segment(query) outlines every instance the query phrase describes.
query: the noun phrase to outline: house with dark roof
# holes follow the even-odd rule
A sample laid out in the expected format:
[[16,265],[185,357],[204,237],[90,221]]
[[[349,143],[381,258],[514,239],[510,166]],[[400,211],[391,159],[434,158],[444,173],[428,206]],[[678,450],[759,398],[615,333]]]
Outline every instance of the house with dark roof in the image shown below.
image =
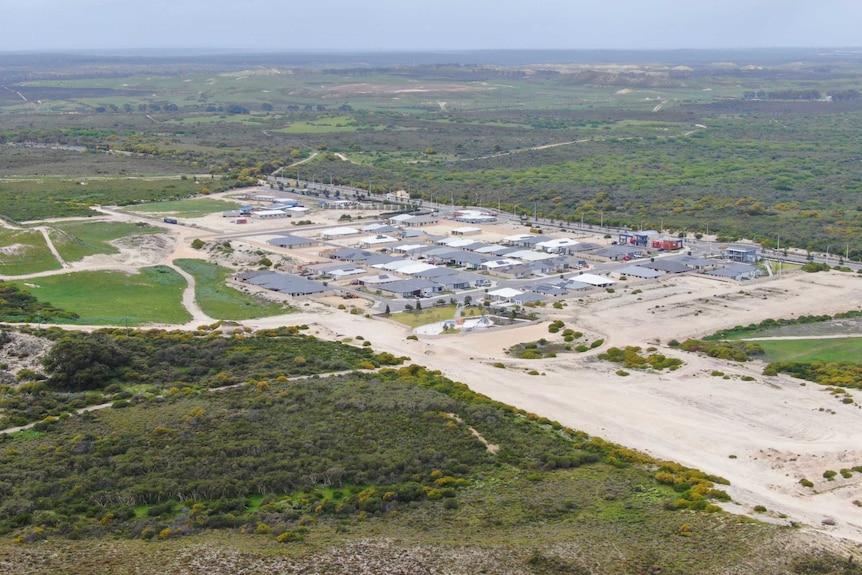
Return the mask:
[[259,286],[269,290],[293,296],[303,296],[317,294],[325,292],[329,289],[321,283],[298,276],[269,271],[254,271],[234,276],[237,280],[246,283]]
[[380,285],[376,288],[382,291],[394,294],[399,297],[407,298],[416,297],[429,297],[443,292],[443,286],[431,281],[418,278],[413,278],[404,280],[391,282]]
[[631,259],[635,259],[643,257],[644,253],[644,249],[641,247],[630,245],[612,245],[593,252],[593,255],[606,258],[613,261],[617,261]]
[[540,294],[553,297],[560,297],[568,294],[568,290],[561,286],[554,285],[547,283],[541,283],[537,284],[521,286],[528,290]]
[[484,263],[492,259],[487,256],[466,251],[456,250],[455,252],[442,256],[449,264],[461,266],[470,269],[477,269]]
[[691,271],[691,268],[680,262],[673,259],[665,258],[657,258],[652,262],[648,262],[641,264],[643,267],[660,271],[671,274],[677,274]]
[[274,238],[267,241],[268,244],[279,247],[291,249],[309,247],[320,245],[319,241],[315,239],[305,238],[298,236],[289,235],[281,237]]
[[651,279],[663,276],[665,272],[653,269],[643,266],[637,266],[631,265],[615,271],[622,276],[644,279]]
[[748,280],[756,278],[759,271],[755,266],[740,263],[736,263],[725,267],[722,267],[707,271],[706,274],[711,276],[732,279],[738,281]]

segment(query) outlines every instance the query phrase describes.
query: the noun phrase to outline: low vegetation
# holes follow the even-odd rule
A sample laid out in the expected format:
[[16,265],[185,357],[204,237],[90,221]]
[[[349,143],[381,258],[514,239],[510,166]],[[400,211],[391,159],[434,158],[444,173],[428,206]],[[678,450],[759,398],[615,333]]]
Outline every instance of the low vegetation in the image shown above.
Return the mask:
[[628,346],[622,349],[615,347],[610,348],[605,352],[598,355],[599,359],[621,364],[628,369],[653,369],[659,371],[666,369],[673,371],[683,365],[683,361],[677,358],[671,358],[657,352],[654,348],[648,349],[645,354],[639,346]]
[[771,362],[764,368],[763,375],[775,375],[783,373],[822,385],[858,389],[862,388],[862,363],[856,362],[827,362],[821,361],[799,362],[789,361],[785,362]]
[[689,339],[680,344],[680,349],[689,352],[699,352],[715,358],[743,362],[751,360],[752,356],[763,355],[763,349],[758,343],[748,342],[718,341],[712,341]]
[[43,322],[52,323],[77,320],[79,315],[57,308],[47,302],[41,301],[28,292],[23,291],[13,284],[6,282],[0,281],[0,320],[8,322],[31,322],[38,323]]
[[742,338],[787,326],[795,326],[827,322],[835,320],[862,318],[862,310],[851,310],[846,312],[838,313],[833,316],[828,314],[818,315],[803,315],[793,318],[766,319],[756,324],[750,324],[746,326],[739,325],[729,329],[725,329],[703,338],[706,341],[711,341]]

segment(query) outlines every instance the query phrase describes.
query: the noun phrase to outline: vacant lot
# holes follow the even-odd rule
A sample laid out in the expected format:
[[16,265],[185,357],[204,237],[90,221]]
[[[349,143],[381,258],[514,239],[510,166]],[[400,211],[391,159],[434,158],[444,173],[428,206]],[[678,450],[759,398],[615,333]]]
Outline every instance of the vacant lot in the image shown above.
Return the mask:
[[18,287],[31,293],[40,299],[66,311],[77,313],[81,318],[73,323],[85,325],[138,325],[155,323],[182,324],[192,318],[182,305],[182,293],[186,286],[184,279],[169,267],[156,266],[142,269],[138,274],[110,271],[81,272],[40,278],[29,281],[14,281]]

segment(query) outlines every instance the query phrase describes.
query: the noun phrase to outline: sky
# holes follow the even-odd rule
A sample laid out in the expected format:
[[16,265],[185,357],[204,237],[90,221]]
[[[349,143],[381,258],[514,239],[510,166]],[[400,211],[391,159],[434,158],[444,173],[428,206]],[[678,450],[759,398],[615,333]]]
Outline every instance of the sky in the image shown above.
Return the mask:
[[180,49],[207,48],[250,51],[431,51],[490,49],[682,49],[687,48],[856,47],[862,45],[862,0],[428,0],[144,0],[0,0],[0,51]]

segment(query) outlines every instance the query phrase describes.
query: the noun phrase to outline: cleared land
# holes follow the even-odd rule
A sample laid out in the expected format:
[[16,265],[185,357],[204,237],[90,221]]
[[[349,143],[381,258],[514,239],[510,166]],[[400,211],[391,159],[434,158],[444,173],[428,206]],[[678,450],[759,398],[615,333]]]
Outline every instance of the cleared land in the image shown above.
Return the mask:
[[60,308],[78,314],[81,318],[71,323],[86,325],[135,325],[156,323],[169,324],[183,324],[193,318],[182,304],[182,294],[186,286],[185,280],[173,270],[164,266],[141,268],[138,274],[115,271],[85,271],[60,275],[47,276],[32,280],[11,282],[23,290],[28,291],[43,301],[47,301]]

